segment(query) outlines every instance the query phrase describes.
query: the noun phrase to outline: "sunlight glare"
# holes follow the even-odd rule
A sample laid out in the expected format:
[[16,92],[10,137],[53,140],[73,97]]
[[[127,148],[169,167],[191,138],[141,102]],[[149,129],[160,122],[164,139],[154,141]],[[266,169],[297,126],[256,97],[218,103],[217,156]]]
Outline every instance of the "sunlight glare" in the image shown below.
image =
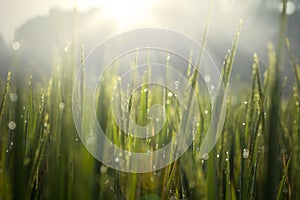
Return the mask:
[[83,10],[89,9],[95,7],[99,8],[104,12],[105,16],[110,17],[115,20],[116,20],[120,27],[121,26],[126,26],[143,20],[147,20],[151,19],[151,12],[150,14],[151,8],[156,4],[154,3],[158,1],[152,0],[98,0],[77,0],[77,5],[78,9]]

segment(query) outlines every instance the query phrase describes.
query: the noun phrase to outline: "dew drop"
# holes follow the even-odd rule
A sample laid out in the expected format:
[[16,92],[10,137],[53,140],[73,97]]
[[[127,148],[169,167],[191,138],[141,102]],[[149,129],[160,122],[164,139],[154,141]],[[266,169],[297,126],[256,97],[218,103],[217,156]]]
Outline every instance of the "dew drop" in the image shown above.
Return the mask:
[[208,153],[204,153],[202,156],[202,157],[204,160],[208,160],[209,156]]
[[16,41],[12,43],[12,49],[16,51],[16,50],[20,50],[18,49],[22,46],[21,45],[18,41]]
[[249,103],[246,101],[244,101],[245,106],[247,104]]
[[213,85],[211,85],[211,89],[214,90],[215,88],[215,86]]
[[206,110],[203,112],[207,115],[208,114],[208,110]]
[[65,105],[62,101],[59,105],[59,109],[62,110],[64,110],[65,106]]
[[65,51],[66,53],[70,50],[69,49],[68,45],[65,45],[64,49],[64,53]]
[[173,95],[173,93],[172,92],[168,92],[168,97],[172,97]]
[[101,164],[100,171],[102,173],[106,173],[108,168],[106,167],[108,166],[102,165]]
[[204,81],[207,83],[209,83],[211,81],[211,77],[209,75],[205,75],[204,77]]
[[10,98],[11,102],[16,102],[18,99],[18,95],[14,93],[10,93]]
[[143,91],[146,92],[149,90],[146,88],[145,87]]
[[217,158],[220,158],[220,154],[217,154]]
[[119,157],[116,157],[114,161],[118,163],[119,161]]
[[242,155],[244,159],[247,159],[249,156],[249,150],[247,149],[243,149],[243,155]]
[[244,121],[242,124],[244,127],[246,125]]
[[16,123],[14,121],[10,121],[8,125],[8,127],[10,130],[14,130],[16,127]]
[[178,81],[174,81],[174,84],[177,88],[179,86],[180,82]]

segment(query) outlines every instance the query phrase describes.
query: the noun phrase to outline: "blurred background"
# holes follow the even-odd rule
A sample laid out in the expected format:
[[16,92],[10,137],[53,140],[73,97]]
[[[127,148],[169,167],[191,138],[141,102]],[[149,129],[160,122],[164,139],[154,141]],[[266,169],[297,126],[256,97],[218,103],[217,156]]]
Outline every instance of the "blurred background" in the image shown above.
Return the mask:
[[[7,1],[2,0],[0,8],[0,74],[3,78],[9,69],[13,68],[25,74],[39,73],[37,77],[38,81],[46,80],[51,75],[53,67],[59,57],[63,57],[67,54],[73,54],[78,67],[80,60],[80,44],[84,45],[86,54],[99,44],[112,36],[125,31],[144,27],[169,28],[187,35],[200,43],[209,16],[211,1],[192,0],[188,1],[180,0],[175,1],[167,0],[162,1],[156,0],[106,0],[13,0]],[[243,27],[239,43],[235,65],[233,69],[233,80],[245,82],[251,81],[251,68],[253,57],[253,53],[257,53],[261,61],[262,71],[268,65],[268,52],[267,47],[268,43],[277,44],[281,6],[280,0],[214,0],[212,14],[206,49],[220,68],[233,39],[239,20],[243,19]],[[288,30],[287,35],[290,39],[292,48],[298,59],[300,56],[299,46],[300,38],[300,28],[299,24],[300,18],[300,0],[290,0],[287,5],[288,23]],[[290,67],[284,70],[283,76],[291,77],[292,72]],[[18,57],[18,62],[13,61]]]

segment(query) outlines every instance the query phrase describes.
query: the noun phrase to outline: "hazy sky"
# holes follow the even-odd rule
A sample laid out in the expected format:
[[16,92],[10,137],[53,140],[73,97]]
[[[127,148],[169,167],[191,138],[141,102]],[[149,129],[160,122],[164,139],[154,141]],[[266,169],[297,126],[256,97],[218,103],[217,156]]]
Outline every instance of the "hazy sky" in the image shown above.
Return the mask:
[[11,42],[13,39],[14,30],[16,29],[30,19],[36,16],[41,16],[45,15],[49,12],[49,8],[54,7],[58,7],[64,9],[71,9],[74,4],[73,0],[0,0],[0,33],[4,39],[7,43]]
[[[4,39],[8,44],[12,42],[14,36],[14,30],[18,29],[20,26],[33,17],[47,15],[50,8],[72,9],[76,3],[79,11],[87,10],[92,7],[102,7],[112,14],[122,13],[128,6],[130,4],[132,9],[137,8],[134,10],[144,10],[141,8],[147,6],[148,8],[150,3],[152,5],[160,1],[156,0],[125,0],[127,1],[121,0],[0,0],[0,33]],[[130,12],[122,14],[130,14]]]

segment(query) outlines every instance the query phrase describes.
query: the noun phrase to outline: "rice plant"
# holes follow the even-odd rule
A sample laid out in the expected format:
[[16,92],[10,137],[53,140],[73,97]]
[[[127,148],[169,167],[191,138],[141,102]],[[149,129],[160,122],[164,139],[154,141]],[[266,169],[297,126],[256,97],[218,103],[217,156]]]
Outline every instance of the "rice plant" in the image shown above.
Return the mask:
[[[299,143],[300,107],[299,89],[300,85],[300,69],[285,33],[286,15],[282,11],[279,41],[276,50],[269,44],[269,68],[263,72],[260,67],[259,55],[253,54],[252,77],[252,86],[242,94],[236,94],[233,90],[229,90],[226,103],[227,110],[224,127],[219,140],[211,152],[203,158],[199,153],[199,149],[209,125],[209,118],[217,112],[210,108],[210,100],[198,90],[201,86],[194,80],[201,78],[186,65],[186,75],[198,95],[198,102],[200,109],[200,120],[194,130],[195,134],[194,142],[178,160],[161,169],[146,173],[125,173],[110,168],[96,160],[85,148],[78,137],[73,120],[72,109],[72,92],[75,76],[73,55],[65,56],[62,62],[58,62],[53,75],[46,86],[33,85],[32,77],[22,78],[18,71],[8,72],[6,80],[1,80],[0,119],[0,199],[161,199],[300,199],[300,147]],[[137,124],[142,126],[149,123],[148,110],[154,104],[163,104],[166,109],[167,122],[158,135],[145,139],[140,139],[125,134],[117,125],[109,105],[112,94],[111,82],[118,84],[118,76],[114,72],[119,69],[117,65],[102,78],[103,84],[97,90],[97,117],[108,138],[116,145],[131,152],[146,152],[158,149],[170,141],[177,133],[179,121],[185,117],[178,111],[180,107],[175,95],[169,90],[145,84],[131,95],[124,93],[115,93],[116,101],[122,102],[127,99],[125,107]],[[230,49],[225,57],[221,75],[226,88],[230,87],[230,80],[241,27],[240,23]],[[295,74],[292,95],[283,97],[282,92],[285,86],[280,75],[284,65],[282,60],[286,48]],[[82,65],[81,72],[82,84],[80,89],[82,93],[78,98],[84,103],[85,83],[84,49],[82,48]],[[142,75],[145,82],[152,74],[149,70]],[[132,68],[136,68],[140,53],[135,51],[136,59]],[[202,46],[205,46],[208,27],[204,33]],[[119,157],[113,157],[115,162],[119,162]]]

